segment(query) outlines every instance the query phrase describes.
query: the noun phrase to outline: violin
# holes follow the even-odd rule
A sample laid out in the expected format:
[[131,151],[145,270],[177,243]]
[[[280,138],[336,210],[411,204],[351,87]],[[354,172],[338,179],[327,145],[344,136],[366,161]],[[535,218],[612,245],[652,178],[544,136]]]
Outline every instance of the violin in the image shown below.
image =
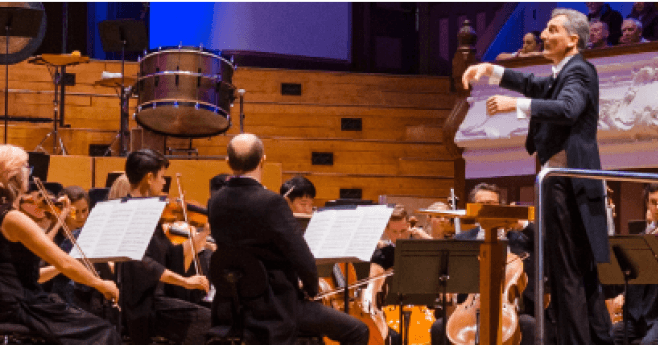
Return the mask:
[[[59,217],[66,207],[64,201],[57,200],[43,195],[43,193],[38,193],[38,195],[23,195],[19,201],[19,210],[34,220],[39,221],[47,217],[55,218],[59,218]],[[73,206],[69,206],[72,208],[68,215],[73,219],[75,219],[75,210]]]

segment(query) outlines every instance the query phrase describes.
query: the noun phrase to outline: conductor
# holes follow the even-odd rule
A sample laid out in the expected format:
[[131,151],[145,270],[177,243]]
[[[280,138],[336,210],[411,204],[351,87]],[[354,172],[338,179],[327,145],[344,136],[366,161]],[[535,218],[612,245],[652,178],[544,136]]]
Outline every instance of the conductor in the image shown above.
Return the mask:
[[[486,102],[487,113],[491,116],[501,113],[516,111],[518,118],[529,119],[529,128],[525,146],[529,154],[536,153],[543,168],[560,168],[601,169],[596,135],[599,112],[599,82],[595,67],[584,59],[580,52],[588,41],[589,27],[586,16],[578,11],[567,9],[555,9],[541,36],[544,43],[543,56],[552,62],[553,76],[539,77],[484,63],[469,67],[461,78],[466,89],[471,82],[487,75],[490,83],[521,93],[524,97],[492,96]],[[548,264],[551,296],[556,308],[558,343],[562,345],[591,344],[612,344],[609,333],[611,325],[605,306],[595,262],[609,262],[609,256],[603,184],[599,181],[558,177],[547,180],[546,237],[547,242],[546,259]]]

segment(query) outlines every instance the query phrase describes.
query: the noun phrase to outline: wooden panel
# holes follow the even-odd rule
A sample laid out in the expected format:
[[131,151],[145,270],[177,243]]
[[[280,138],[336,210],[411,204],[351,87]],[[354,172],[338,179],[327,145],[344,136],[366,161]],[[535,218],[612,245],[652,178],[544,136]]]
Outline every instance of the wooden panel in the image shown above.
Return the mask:
[[[350,176],[338,174],[325,174],[313,173],[311,174],[302,174],[307,178],[314,183],[317,191],[316,197],[318,201],[315,206],[321,206],[324,201],[338,199],[340,188],[358,188],[363,190],[363,199],[367,199],[377,201],[380,195],[394,194],[397,195],[412,195],[422,197],[446,198],[450,193],[450,188],[453,188],[453,179],[449,178],[398,177],[394,176]],[[284,181],[298,174],[297,172],[284,171],[283,176]]]
[[[170,189],[170,195],[174,196],[178,196],[178,186],[176,182],[176,174],[181,172],[182,184],[187,199],[195,200],[205,205],[209,197],[209,182],[212,177],[218,174],[225,173],[232,173],[225,160],[171,160],[165,175],[172,177],[172,183]],[[97,187],[104,187],[108,173],[118,171],[124,171],[125,165],[125,158],[121,157],[95,157],[95,179]],[[281,165],[277,163],[272,163],[266,162],[264,167],[263,182],[264,186],[273,191],[278,191],[282,183]]]
[[100,188],[105,187],[107,177],[110,172],[124,171],[125,167],[125,157],[94,157],[94,187],[98,187]]
[[92,157],[84,156],[66,156],[52,155],[50,158],[50,162],[48,174],[48,181],[61,183],[65,187],[75,185],[88,189],[92,187]]

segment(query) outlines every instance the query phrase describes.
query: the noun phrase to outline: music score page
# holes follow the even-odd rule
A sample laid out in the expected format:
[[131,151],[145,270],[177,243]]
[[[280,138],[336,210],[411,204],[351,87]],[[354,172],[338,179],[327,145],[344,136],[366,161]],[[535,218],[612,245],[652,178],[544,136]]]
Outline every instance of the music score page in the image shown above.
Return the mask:
[[[125,260],[141,260],[145,252],[160,219],[166,203],[158,198],[136,198],[125,201],[115,200],[97,203],[91,212],[81,232],[77,241],[83,252],[91,261],[102,262],[112,260],[120,261]],[[78,248],[74,247],[70,254],[73,258],[81,258]]]
[[358,206],[354,209],[328,209],[317,211],[311,219],[306,229],[304,237],[316,259],[349,258],[353,257],[363,261],[369,261],[381,237],[391,215],[393,209],[385,205],[375,205],[373,206]]

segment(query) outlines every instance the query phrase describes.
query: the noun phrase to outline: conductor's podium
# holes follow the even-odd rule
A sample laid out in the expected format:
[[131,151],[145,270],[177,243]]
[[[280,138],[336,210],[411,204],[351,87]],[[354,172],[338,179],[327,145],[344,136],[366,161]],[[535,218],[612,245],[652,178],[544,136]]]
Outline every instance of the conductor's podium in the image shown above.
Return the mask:
[[497,229],[502,227],[506,229],[520,220],[534,220],[534,207],[522,206],[510,206],[475,204],[467,204],[466,210],[433,210],[421,209],[416,212],[423,214],[455,218],[470,219],[477,221],[485,232],[485,238],[480,247],[480,300],[481,304],[480,311],[480,344],[502,345],[502,304],[501,297],[504,280],[504,269],[506,262],[506,255],[503,244],[498,240]]

